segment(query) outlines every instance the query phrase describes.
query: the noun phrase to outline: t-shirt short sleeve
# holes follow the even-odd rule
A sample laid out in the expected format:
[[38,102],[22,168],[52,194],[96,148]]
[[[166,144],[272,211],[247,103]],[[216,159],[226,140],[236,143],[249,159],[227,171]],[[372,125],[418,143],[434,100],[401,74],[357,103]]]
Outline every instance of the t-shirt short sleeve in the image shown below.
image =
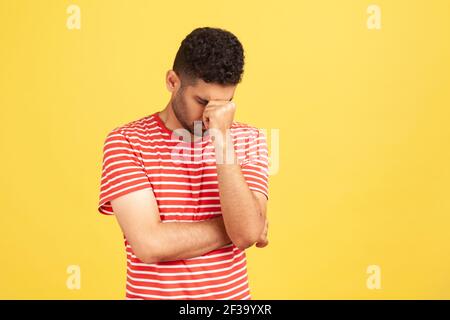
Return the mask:
[[105,140],[103,150],[103,159],[99,200],[98,207],[98,211],[103,214],[110,215],[114,214],[110,201],[126,194],[143,189],[152,189],[152,187],[145,170],[140,152],[129,140],[123,133],[115,129],[108,134]]
[[250,136],[248,142],[246,156],[241,165],[241,170],[250,190],[257,191],[263,193],[268,200],[268,178],[269,164],[267,143],[266,138],[263,132],[257,129],[256,128]]

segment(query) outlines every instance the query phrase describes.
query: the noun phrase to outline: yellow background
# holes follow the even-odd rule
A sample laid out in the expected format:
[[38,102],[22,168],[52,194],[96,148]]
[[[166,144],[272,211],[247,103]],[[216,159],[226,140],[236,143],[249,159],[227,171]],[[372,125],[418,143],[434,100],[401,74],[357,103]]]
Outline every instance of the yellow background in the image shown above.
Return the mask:
[[[265,249],[252,248],[247,251],[250,286],[254,299],[388,299],[399,298],[450,299],[450,293],[450,147],[450,1],[375,1],[381,7],[381,30],[369,30],[366,25],[370,1],[113,1],[0,0],[0,93],[1,137],[0,222],[1,229],[0,298],[50,299],[124,299],[126,262],[121,233],[115,218],[100,215],[97,211],[103,143],[107,133],[113,128],[162,109],[170,98],[165,86],[165,72],[170,69],[181,40],[197,26],[223,27],[238,36],[245,48],[246,62],[244,78],[236,93],[237,120],[263,128],[280,130],[280,171],[270,177],[269,228],[270,245]],[[81,8],[81,30],[69,30],[66,26],[67,8],[72,3]],[[66,286],[68,265],[79,265],[81,269],[81,290],[69,290]],[[381,290],[369,290],[366,285],[368,265],[379,265],[381,269]]]

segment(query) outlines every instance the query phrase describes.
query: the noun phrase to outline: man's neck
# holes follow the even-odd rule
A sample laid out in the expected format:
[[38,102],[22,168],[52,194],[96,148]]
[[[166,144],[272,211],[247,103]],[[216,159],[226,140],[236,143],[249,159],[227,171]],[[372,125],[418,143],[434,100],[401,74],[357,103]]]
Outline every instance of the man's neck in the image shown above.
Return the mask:
[[[160,118],[163,122],[166,127],[167,128],[172,131],[176,130],[177,129],[182,129],[183,127],[179,121],[178,120],[173,111],[173,109],[171,103],[169,102],[165,108],[161,111],[158,114]],[[196,137],[191,133],[190,132],[191,140],[192,141],[193,141],[199,138],[197,137]]]
[[161,111],[159,112],[159,116],[167,128],[172,131],[176,129],[182,128],[182,126],[179,122],[174,113],[170,101],[165,108]]

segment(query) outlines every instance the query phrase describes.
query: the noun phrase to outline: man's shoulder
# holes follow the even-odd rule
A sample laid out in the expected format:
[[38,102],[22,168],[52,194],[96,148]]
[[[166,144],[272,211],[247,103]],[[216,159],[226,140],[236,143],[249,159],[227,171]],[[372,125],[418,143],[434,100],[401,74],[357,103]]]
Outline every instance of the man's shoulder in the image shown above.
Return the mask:
[[114,134],[120,134],[128,138],[139,137],[137,136],[144,135],[150,131],[157,129],[157,123],[154,118],[154,114],[150,114],[131,121],[125,123],[114,128],[110,131],[109,135]]

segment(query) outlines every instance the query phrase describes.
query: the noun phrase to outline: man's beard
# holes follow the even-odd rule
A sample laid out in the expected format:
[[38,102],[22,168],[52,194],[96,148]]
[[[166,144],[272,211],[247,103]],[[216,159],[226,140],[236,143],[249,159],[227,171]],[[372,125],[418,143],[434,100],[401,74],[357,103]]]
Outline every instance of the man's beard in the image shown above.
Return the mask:
[[187,119],[185,104],[185,102],[183,101],[181,93],[178,93],[175,98],[172,102],[172,108],[175,115],[177,119],[183,127],[183,128],[187,130],[193,135],[199,137],[203,136],[204,132],[207,130],[203,128],[203,124],[201,120],[197,122],[194,127],[194,123],[189,123]]

